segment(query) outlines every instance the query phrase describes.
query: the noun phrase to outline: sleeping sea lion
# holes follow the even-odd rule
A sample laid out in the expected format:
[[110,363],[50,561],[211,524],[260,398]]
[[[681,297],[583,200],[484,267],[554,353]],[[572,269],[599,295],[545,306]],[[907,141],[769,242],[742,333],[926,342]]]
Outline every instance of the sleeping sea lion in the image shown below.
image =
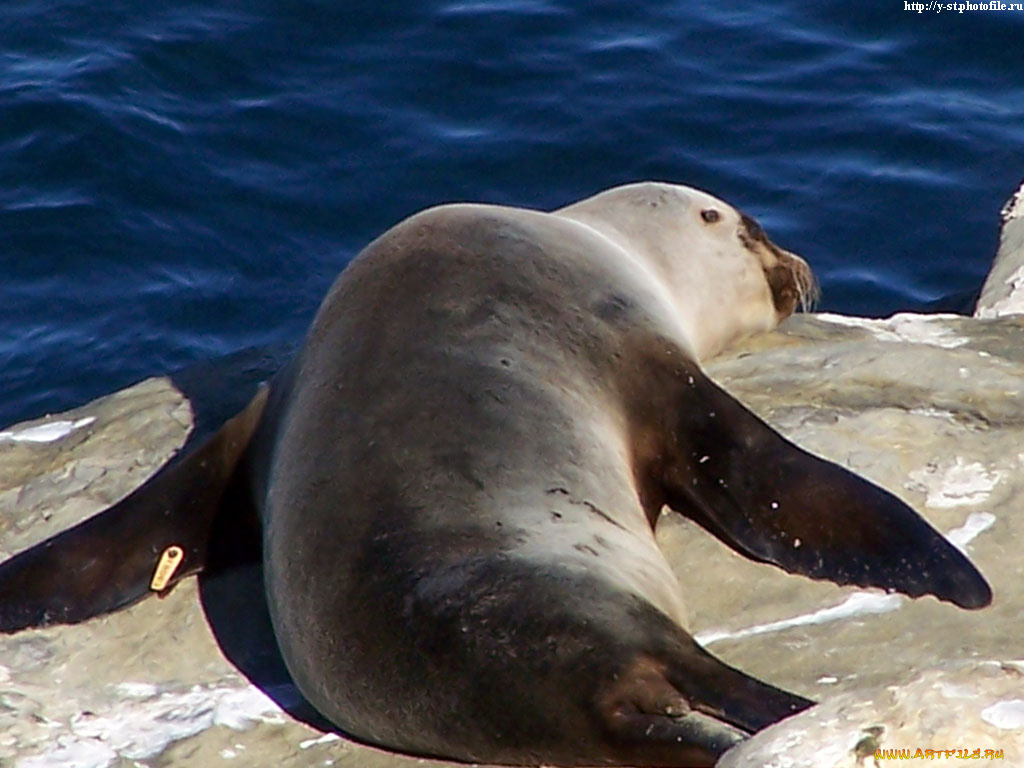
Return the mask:
[[664,506],[688,516],[746,556],[812,577],[937,597],[972,609],[992,599],[987,582],[960,552],[895,496],[785,440],[707,378],[698,364],[741,336],[770,329],[813,296],[815,283],[806,262],[773,244],[754,220],[705,192],[672,184],[646,183],[618,187],[551,213],[488,205],[445,205],[411,216],[365,247],[331,287],[296,358],[216,434],[108,511],[0,566],[0,626],[6,629],[82,618],[126,604],[150,591],[155,569],[172,570],[153,587],[163,589],[204,564],[214,521],[246,495],[259,513],[267,600],[280,651],[299,689],[324,716],[352,737],[408,753],[507,764],[708,766],[742,737],[810,705],[808,700],[758,681],[710,656],[687,634],[680,587],[655,541],[654,528]]

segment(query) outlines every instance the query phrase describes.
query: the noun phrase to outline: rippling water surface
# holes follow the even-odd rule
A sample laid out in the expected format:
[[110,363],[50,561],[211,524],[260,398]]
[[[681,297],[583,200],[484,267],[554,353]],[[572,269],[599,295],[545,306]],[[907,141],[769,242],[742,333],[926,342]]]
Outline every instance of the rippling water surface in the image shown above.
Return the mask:
[[653,177],[701,186],[758,216],[776,241],[807,256],[822,277],[825,309],[866,314],[925,308],[978,289],[997,242],[997,210],[1024,173],[1024,12],[912,13],[901,2],[607,2],[515,0],[456,2],[107,2],[5,0],[0,15],[0,424],[71,406],[150,374],[252,345],[296,340],[337,272],[374,235],[420,207],[464,199],[552,208],[622,182]]

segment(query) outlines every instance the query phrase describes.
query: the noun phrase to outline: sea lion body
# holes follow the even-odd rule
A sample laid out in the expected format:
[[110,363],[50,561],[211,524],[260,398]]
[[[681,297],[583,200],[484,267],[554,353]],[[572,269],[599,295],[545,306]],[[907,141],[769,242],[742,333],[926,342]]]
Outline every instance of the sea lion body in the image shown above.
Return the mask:
[[[743,222],[728,205],[692,190],[648,185],[616,191],[616,201],[601,200],[603,231],[580,220],[595,215],[583,205],[563,215],[477,205],[446,206],[414,216],[375,241],[348,267],[322,304],[301,355],[273,443],[276,450],[264,504],[265,575],[276,634],[292,675],[317,709],[361,738],[422,754],[451,755],[475,761],[600,763],[624,759],[610,749],[599,699],[632,664],[690,650],[679,585],[654,539],[653,525],[664,499],[648,474],[665,437],[660,421],[671,414],[695,358],[742,334],[771,327],[794,307],[776,308],[761,264],[793,257],[745,247],[736,234]],[[630,236],[628,225],[640,215],[659,233],[672,226],[678,239]],[[705,289],[715,257],[721,260],[723,295]],[[709,208],[733,219],[706,224],[699,214]],[[613,205],[623,216],[622,231],[606,213]],[[709,310],[728,317],[711,323]]]
[[653,535],[663,506],[689,516],[742,554],[810,577],[936,596],[973,609],[991,601],[989,586],[963,555],[892,494],[789,443],[704,376],[698,362],[741,336],[773,327],[815,291],[805,262],[771,243],[756,222],[706,193],[677,185],[646,183],[616,188],[552,213],[483,205],[447,205],[412,216],[374,241],[345,269],[322,304],[298,357],[213,436],[102,514],[0,565],[0,630],[81,619],[146,595],[156,555],[172,545],[185,553],[174,580],[203,567],[237,497],[251,497],[259,514],[268,605],[281,653],[299,689],[321,713],[352,737],[416,754],[507,764],[708,766],[742,737],[811,703],[747,676],[705,653],[686,632],[681,590]]

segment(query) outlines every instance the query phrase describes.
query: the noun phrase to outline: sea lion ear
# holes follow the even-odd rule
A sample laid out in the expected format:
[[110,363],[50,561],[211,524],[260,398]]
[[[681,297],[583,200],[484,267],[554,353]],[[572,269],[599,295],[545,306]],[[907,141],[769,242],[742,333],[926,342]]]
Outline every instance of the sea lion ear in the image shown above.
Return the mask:
[[702,525],[729,546],[755,560],[772,563],[788,571],[841,584],[878,587],[916,597],[929,593],[968,609],[987,606],[993,597],[989,585],[969,560],[911,508],[889,492],[831,462],[812,455],[789,442],[696,369],[678,415],[674,460],[666,467],[664,483],[668,505]]

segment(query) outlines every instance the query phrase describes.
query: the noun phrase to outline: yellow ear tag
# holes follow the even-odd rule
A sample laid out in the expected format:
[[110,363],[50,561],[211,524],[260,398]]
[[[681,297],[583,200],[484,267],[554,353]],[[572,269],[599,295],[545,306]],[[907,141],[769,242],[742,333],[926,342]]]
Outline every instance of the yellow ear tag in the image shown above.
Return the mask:
[[164,550],[158,562],[150,584],[150,589],[159,592],[166,588],[172,577],[184,558],[184,552],[182,548],[176,545],[172,545]]

